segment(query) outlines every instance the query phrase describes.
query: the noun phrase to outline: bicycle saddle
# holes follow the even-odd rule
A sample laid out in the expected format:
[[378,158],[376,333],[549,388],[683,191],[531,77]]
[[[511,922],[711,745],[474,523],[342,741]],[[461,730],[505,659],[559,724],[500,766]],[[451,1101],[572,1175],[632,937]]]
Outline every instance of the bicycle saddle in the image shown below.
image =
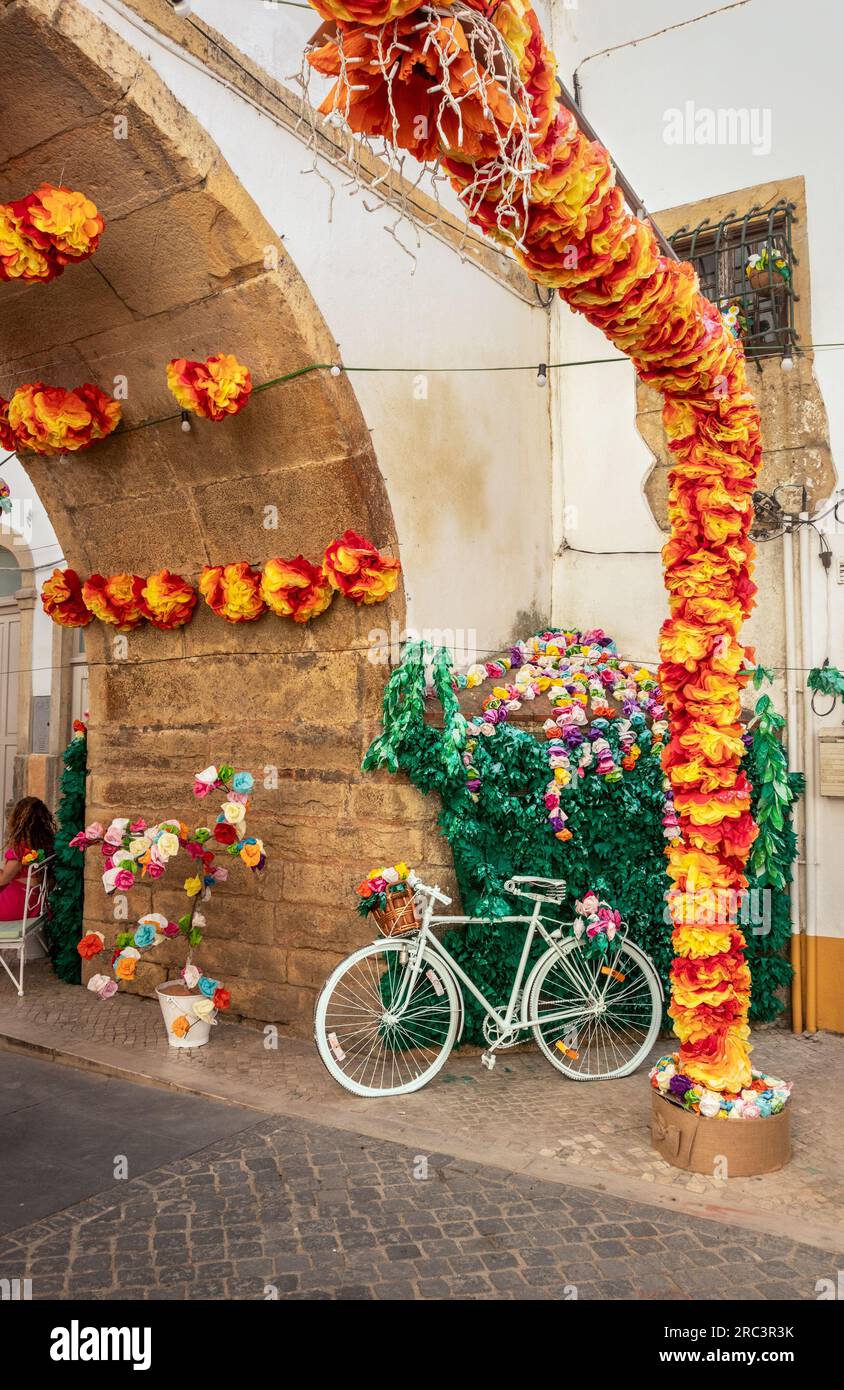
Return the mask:
[[554,879],[542,877],[517,875],[507,880],[504,885],[504,891],[512,895],[521,896],[527,899],[560,903],[564,901],[567,894],[566,881],[561,879]]

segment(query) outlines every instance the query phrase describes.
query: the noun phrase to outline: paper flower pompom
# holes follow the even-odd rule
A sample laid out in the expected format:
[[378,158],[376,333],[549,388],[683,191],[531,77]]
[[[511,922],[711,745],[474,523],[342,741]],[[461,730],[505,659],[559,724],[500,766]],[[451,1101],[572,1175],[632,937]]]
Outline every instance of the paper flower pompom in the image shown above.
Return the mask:
[[181,408],[208,419],[218,421],[237,413],[245,407],[253,390],[249,369],[230,354],[219,353],[202,362],[179,358],[171,360],[167,366],[167,384]]
[[60,275],[68,264],[86,259],[94,253],[104,228],[104,220],[94,204],[84,193],[43,182],[35,192],[8,204],[0,204],[0,280],[48,281]]
[[84,935],[77,944],[77,952],[84,959],[90,959],[101,952],[104,946],[104,935],[97,931],[90,931]]
[[385,556],[369,541],[348,529],[341,537],[331,542],[325,553],[323,570],[332,586],[356,603],[373,604],[385,600],[397,587],[401,566],[398,559]]
[[292,618],[294,622],[304,623],[324,612],[332,602],[334,590],[325,572],[300,554],[292,559],[274,558],[265,564],[261,581],[261,594],[268,608],[278,615]]
[[17,452],[17,440],[9,422],[9,401],[4,397],[0,395],[0,447],[7,452]]
[[66,264],[88,258],[96,251],[104,226],[104,219],[93,202],[85,194],[64,187],[44,183],[25,201],[28,205],[25,219],[33,229],[49,239],[59,266],[63,269]]
[[82,586],[82,596],[85,605],[91,613],[101,621],[116,628],[119,632],[127,632],[136,628],[143,622],[145,615],[143,592],[145,581],[142,577],[125,572],[107,577],[95,573]]
[[4,428],[4,439],[11,432],[16,450],[26,450],[47,456],[82,450],[112,433],[120,422],[121,404],[89,382],[72,390],[46,386],[41,382],[22,385],[14,392],[3,413],[7,424]]
[[144,614],[155,627],[164,630],[173,630],[189,622],[197,602],[197,592],[193,585],[180,576],[163,569],[149,576],[142,590],[142,599]]
[[265,604],[260,592],[261,576],[244,561],[222,567],[205,566],[198,580],[200,593],[214,613],[233,623],[252,621],[260,617],[265,610]]
[[20,280],[34,282],[46,282],[54,278],[60,272],[48,253],[49,244],[46,238],[42,238],[42,245],[37,244],[24,230],[25,224],[22,207],[23,199],[15,204],[0,204],[0,281]]
[[93,620],[94,614],[84,604],[82,592],[82,584],[76,572],[70,568],[63,571],[55,569],[52,576],[44,582],[41,592],[43,610],[59,625],[74,628],[86,627]]

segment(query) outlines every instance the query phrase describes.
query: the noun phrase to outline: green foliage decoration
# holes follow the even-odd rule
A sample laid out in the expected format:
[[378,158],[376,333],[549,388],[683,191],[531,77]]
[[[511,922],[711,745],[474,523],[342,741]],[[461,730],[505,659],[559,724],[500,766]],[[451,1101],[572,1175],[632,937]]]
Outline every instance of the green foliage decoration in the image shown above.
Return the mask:
[[[519,873],[566,879],[569,890],[561,919],[572,920],[575,900],[592,890],[620,911],[632,937],[653,959],[668,998],[668,974],[672,958],[671,927],[664,897],[670,884],[665,871],[664,779],[659,756],[652,754],[650,729],[636,732],[643,756],[616,783],[592,774],[572,779],[564,803],[573,839],[562,843],[549,831],[544,796],[549,774],[547,748],[531,733],[508,722],[498,725],[494,738],[479,739],[472,757],[481,785],[475,801],[469,793],[461,757],[454,757],[457,701],[452,679],[442,679],[449,657],[440,649],[437,692],[445,708],[443,730],[426,720],[425,646],[410,643],[403,663],[392,674],[385,693],[383,731],[367,752],[363,767],[401,770],[422,793],[437,795],[443,804],[438,823],[452,850],[457,880],[465,914],[489,919],[445,934],[446,947],[493,1001],[505,1002],[524,940],[520,928],[497,923],[494,919],[527,911],[524,901],[503,893],[504,880]],[[772,1020],[784,1006],[778,993],[791,977],[790,963],[782,955],[790,934],[788,886],[797,845],[791,826],[791,805],[800,788],[800,778],[788,778],[789,800],[783,794],[778,718],[768,703],[760,714],[745,767],[758,784],[753,798],[762,815],[762,841],[751,868],[750,889],[768,888],[768,929],[752,919],[745,928],[753,983],[751,1019]],[[482,1043],[483,1012],[466,991],[466,1042]],[[611,722],[605,733],[617,761],[620,757],[618,733]],[[761,900],[751,892],[750,906]]]
[[78,732],[63,752],[63,771],[61,775],[52,887],[49,893],[46,931],[53,965],[57,975],[67,983],[81,983],[81,959],[76,948],[82,934],[84,891],[84,857],[75,849],[69,847],[69,842],[85,825],[87,758],[87,739],[84,733]]

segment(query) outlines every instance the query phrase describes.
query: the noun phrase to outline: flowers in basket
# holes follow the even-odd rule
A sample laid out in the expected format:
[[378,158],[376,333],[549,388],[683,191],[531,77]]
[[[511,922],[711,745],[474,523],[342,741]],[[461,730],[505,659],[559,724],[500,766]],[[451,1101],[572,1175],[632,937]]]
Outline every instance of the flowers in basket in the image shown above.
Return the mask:
[[752,1070],[751,1085],[738,1092],[715,1092],[693,1081],[677,1069],[678,1057],[676,1053],[662,1056],[649,1073],[652,1088],[674,1104],[707,1118],[748,1119],[769,1117],[781,1113],[790,1098],[792,1083]]
[[372,915],[381,931],[386,934],[412,928],[417,922],[414,904],[414,895],[408,880],[412,871],[403,861],[393,866],[371,870],[367,877],[358,885],[356,891],[360,898],[357,910],[359,914],[365,917]]
[[[197,1022],[214,1023],[217,1011],[229,1008],[231,996],[219,981],[203,974],[191,959],[193,949],[201,944],[204,921],[197,904],[208,899],[214,886],[228,879],[228,866],[215,862],[217,853],[242,861],[253,873],[263,869],[267,859],[262,841],[247,833],[246,818],[253,781],[252,775],[225,764],[206,768],[194,776],[194,796],[202,800],[215,790],[225,793],[213,826],[200,826],[192,831],[177,818],[150,825],[142,818],[115,817],[106,829],[98,821],[78,833],[69,843],[82,851],[100,843],[103,857],[102,885],[106,894],[129,891],[140,879],[158,880],[183,850],[191,862],[184,884],[188,910],[174,923],[155,911],[142,917],[133,931],[118,934],[111,960],[114,978],[94,974],[87,986],[102,999],[114,995],[120,981],[133,981],[141,954],[168,938],[184,937],[188,947],[178,995],[191,997],[172,1019],[164,1009],[170,1033],[177,1039],[184,1039]],[[104,934],[91,930],[80,940],[77,949],[82,958],[91,959],[104,949]],[[164,985],[169,1003],[174,990]]]
[[745,275],[752,280],[754,276],[763,274],[767,277],[777,276],[787,282],[791,277],[791,269],[787,261],[775,247],[769,247],[765,242],[758,252],[749,256],[745,266]]
[[582,941],[584,952],[591,958],[610,955],[613,943],[622,940],[627,926],[622,920],[620,913],[591,891],[581,900],[576,901],[575,906],[576,917],[573,923],[573,935]]

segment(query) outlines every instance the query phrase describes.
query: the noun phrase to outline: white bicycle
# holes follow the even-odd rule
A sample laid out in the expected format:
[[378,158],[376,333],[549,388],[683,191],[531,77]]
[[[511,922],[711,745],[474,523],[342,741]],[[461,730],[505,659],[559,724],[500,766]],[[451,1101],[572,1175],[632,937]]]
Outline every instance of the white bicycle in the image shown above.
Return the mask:
[[[435,914],[436,903],[448,907],[452,899],[411,875],[408,881],[414,892],[411,929],[364,946],[339,964],[323,986],[315,1011],[315,1039],[321,1058],[334,1079],[358,1097],[406,1095],[424,1086],[440,1071],[462,1031],[464,1007],[461,985],[471,992],[485,1010],[483,1065],[492,1070],[498,1050],[516,1045],[530,1029],[541,1051],[560,1072],[577,1081],[619,1078],[633,1072],[647,1056],[660,1030],[663,996],[660,979],[649,957],[623,935],[613,943],[611,958],[588,955],[583,942],[556,921],[543,922],[542,905],[559,907],[567,893],[564,880],[517,876],[504,883],[506,893],[534,900],[530,915],[494,918],[495,925],[528,928],[506,1008],[494,1006],[443,946],[433,929],[490,922],[486,919]],[[537,932],[548,946],[523,982]]]

